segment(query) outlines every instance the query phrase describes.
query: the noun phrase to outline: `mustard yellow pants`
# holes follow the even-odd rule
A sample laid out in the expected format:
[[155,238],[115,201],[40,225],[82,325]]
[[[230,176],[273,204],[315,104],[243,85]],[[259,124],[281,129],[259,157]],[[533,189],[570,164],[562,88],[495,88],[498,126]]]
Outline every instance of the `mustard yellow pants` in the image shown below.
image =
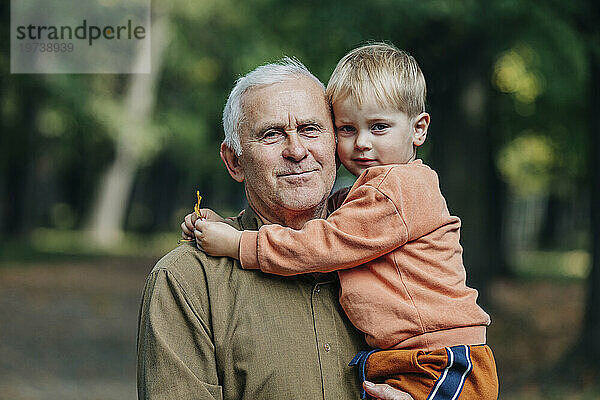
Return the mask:
[[415,400],[489,400],[496,400],[498,396],[498,380],[495,362],[491,349],[486,345],[471,346],[467,345],[460,345],[427,352],[420,350],[389,350],[373,351],[363,354],[363,362],[353,364],[363,369],[363,375],[367,380],[377,383],[384,383],[411,394]]

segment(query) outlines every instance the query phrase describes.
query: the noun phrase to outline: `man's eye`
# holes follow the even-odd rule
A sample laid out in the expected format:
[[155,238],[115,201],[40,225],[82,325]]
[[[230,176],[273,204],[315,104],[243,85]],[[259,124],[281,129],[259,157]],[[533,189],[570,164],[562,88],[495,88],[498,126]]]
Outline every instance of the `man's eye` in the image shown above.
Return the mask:
[[321,131],[318,126],[313,125],[309,125],[307,126],[302,128],[301,132],[306,134],[313,135],[318,135]]
[[277,139],[281,136],[281,132],[273,130],[272,131],[268,131],[264,133],[263,138],[263,140],[272,141],[276,140]]
[[382,131],[386,130],[389,126],[386,124],[380,123],[376,123],[378,124],[374,124],[371,129],[374,131]]

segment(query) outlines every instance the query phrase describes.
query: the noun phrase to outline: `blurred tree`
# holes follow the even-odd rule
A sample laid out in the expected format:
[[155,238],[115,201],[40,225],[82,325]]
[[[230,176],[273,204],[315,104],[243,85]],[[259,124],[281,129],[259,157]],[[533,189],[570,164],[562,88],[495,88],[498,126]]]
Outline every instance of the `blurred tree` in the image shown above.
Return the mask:
[[[39,216],[35,206],[37,191],[36,175],[41,168],[40,161],[41,146],[40,133],[36,122],[39,115],[38,111],[49,94],[42,80],[37,77],[13,76],[13,79],[1,79],[0,84],[0,195],[0,236],[24,236],[28,227],[37,223]],[[4,72],[10,70],[10,42],[3,39],[0,43],[0,69]],[[1,2],[0,7],[0,17],[2,21],[10,21],[10,2]],[[2,24],[1,31],[5,38],[9,37],[10,24]]]
[[38,193],[36,183],[36,172],[40,166],[40,140],[36,122],[38,115],[38,111],[46,95],[45,89],[38,79],[31,79],[26,81],[21,76],[19,80],[5,81],[2,92],[4,107],[2,145],[3,152],[2,161],[2,181],[0,185],[0,192],[3,200],[2,215],[0,222],[3,232],[10,235],[23,235],[28,227],[36,224],[39,213],[35,206],[35,198]]
[[[582,335],[581,351],[597,370],[600,363],[600,344],[598,340],[598,335],[600,331],[600,53],[596,47],[591,53],[591,67],[590,71],[591,81],[590,89],[591,95],[591,113],[590,146],[591,152],[590,156],[591,194],[591,246],[592,262],[588,285],[588,292],[586,304],[584,324]],[[594,37],[600,40],[600,31],[596,30]]]
[[[156,153],[159,147],[159,134],[152,124],[152,115],[155,105],[156,87],[160,78],[165,50],[169,42],[169,18],[168,11],[155,6],[152,22],[151,72],[147,74],[131,74],[122,101],[114,101],[109,97],[92,99],[92,108],[110,132],[114,132],[115,158],[101,179],[98,194],[92,209],[88,228],[93,242],[106,247],[113,246],[118,239],[125,221],[125,216],[136,173],[140,163],[146,160]],[[142,47],[133,63],[138,63],[149,58],[145,51],[150,51],[149,47]]]
[[582,367],[584,376],[589,376],[593,379],[598,379],[600,368],[600,344],[598,337],[600,330],[600,28],[598,24],[600,17],[600,5],[594,1],[586,1],[580,13],[574,21],[581,30],[582,38],[588,45],[589,74],[590,82],[588,90],[589,98],[588,120],[590,128],[588,138],[590,144],[589,151],[590,202],[591,222],[591,244],[590,248],[592,264],[589,279],[583,328],[577,350],[577,356],[585,361]]

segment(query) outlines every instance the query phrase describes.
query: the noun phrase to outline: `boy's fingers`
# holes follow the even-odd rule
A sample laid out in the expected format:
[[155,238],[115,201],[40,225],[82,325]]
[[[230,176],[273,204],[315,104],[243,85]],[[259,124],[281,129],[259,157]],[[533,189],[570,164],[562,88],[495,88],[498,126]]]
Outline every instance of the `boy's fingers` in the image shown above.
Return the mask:
[[198,218],[195,222],[195,224],[194,225],[197,230],[201,231],[204,229],[206,222],[206,221],[200,218]]
[[182,232],[182,236],[188,236],[192,234],[193,233],[188,227],[185,222],[182,222],[181,225]]
[[212,221],[218,221],[222,219],[220,216],[211,209],[207,208],[199,209],[200,213],[200,217],[197,217],[200,219]]
[[193,213],[185,216],[184,221],[185,225],[189,227],[190,228],[192,228],[194,225],[195,220],[192,219],[194,214]]

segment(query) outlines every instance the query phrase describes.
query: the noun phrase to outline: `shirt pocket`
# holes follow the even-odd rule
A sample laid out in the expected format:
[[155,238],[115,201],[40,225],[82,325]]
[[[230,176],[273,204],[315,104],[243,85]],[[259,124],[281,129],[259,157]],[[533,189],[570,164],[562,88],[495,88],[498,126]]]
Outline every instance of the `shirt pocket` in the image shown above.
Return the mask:
[[204,382],[202,382],[203,385],[210,394],[214,400],[223,400],[223,389],[221,385],[217,385],[211,384]]

